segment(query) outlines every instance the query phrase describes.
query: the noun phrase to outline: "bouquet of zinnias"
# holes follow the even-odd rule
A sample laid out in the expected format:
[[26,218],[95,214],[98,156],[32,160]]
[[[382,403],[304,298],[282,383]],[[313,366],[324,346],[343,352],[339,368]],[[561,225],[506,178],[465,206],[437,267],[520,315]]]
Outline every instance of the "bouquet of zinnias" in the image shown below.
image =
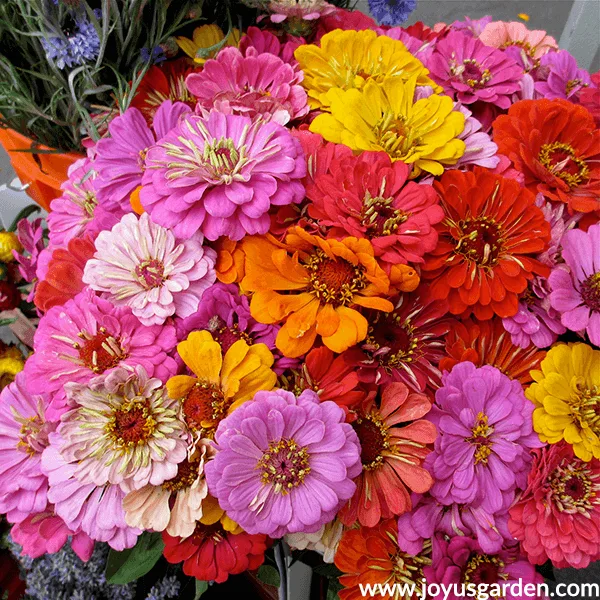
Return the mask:
[[49,242],[37,261],[34,301],[42,316],[25,369],[2,394],[0,406],[0,509],[13,524],[11,537],[31,557],[57,551],[68,539],[80,558],[89,558],[95,543],[104,542],[116,551],[156,544],[169,563],[183,563],[184,574],[215,583],[260,566],[272,544],[280,571],[289,548],[317,550],[338,568],[340,599],[360,598],[359,583],[467,583],[540,582],[535,565],[585,567],[600,556],[600,349],[600,202],[600,144],[597,76],[590,76],[544,32],[487,18],[434,26],[378,27],[370,18],[315,1],[270,3],[269,16],[210,59],[191,67],[179,94],[157,102],[143,85],[135,105],[111,120],[107,132],[73,168],[48,218]]

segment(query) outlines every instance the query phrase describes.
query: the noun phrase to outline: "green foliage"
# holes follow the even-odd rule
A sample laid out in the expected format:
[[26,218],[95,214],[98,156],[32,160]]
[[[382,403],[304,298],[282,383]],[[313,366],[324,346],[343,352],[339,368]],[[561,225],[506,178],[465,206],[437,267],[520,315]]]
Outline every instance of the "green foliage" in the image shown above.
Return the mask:
[[135,581],[149,572],[161,557],[164,548],[164,544],[160,533],[154,533],[144,532],[138,539],[137,543],[133,548],[119,552],[111,550],[108,556],[106,567],[106,579],[108,583],[124,585]]
[[208,583],[209,582],[197,580],[195,582],[195,595],[194,600],[199,600],[202,595],[207,591],[209,586]]
[[264,583],[271,586],[280,587],[280,575],[278,571],[275,567],[267,565],[262,565],[258,570],[257,575],[258,579]]

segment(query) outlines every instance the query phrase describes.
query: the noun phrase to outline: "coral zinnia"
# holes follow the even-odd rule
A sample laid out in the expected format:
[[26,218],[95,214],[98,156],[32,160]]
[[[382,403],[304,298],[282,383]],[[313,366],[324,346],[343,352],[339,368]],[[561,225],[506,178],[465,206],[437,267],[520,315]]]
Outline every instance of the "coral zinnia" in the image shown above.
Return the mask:
[[383,588],[388,583],[391,589],[395,589],[394,600],[409,600],[414,597],[412,592],[402,592],[406,583],[420,586],[424,567],[431,565],[431,543],[427,541],[422,551],[415,556],[401,551],[398,545],[398,527],[395,519],[390,519],[373,528],[350,529],[343,533],[335,558],[335,565],[343,572],[338,581],[346,588],[339,591],[340,600],[361,600],[365,595],[359,584],[381,584]]
[[[314,182],[307,184],[307,196],[312,203],[308,207],[309,216],[318,220],[319,225],[329,228],[328,237],[342,238],[346,236],[365,237],[370,239],[376,255],[380,261],[390,263],[421,263],[423,254],[434,249],[437,242],[437,232],[434,226],[443,219],[444,214],[439,204],[439,197],[431,186],[407,181],[411,168],[401,161],[392,162],[388,155],[382,152],[365,152],[356,157],[347,146],[341,146],[327,166],[326,173],[315,174]],[[328,147],[320,148],[319,153],[328,153]]]
[[468,314],[473,312],[478,319],[489,319],[495,314],[504,317],[513,316],[518,311],[518,294],[524,291],[535,274],[548,276],[549,268],[533,257],[544,250],[550,238],[550,226],[545,219],[543,213],[535,204],[535,196],[516,182],[491,173],[486,169],[475,167],[473,172],[448,171],[435,186],[442,197],[442,205],[446,212],[446,219],[438,227],[440,235],[437,248],[426,258],[423,277],[432,281],[430,291],[435,299],[447,298],[453,314]]
[[177,375],[168,380],[166,386],[171,398],[181,399],[182,405],[182,413],[188,427],[198,437],[213,437],[220,421],[244,402],[253,398],[254,394],[260,390],[271,390],[276,382],[276,375],[271,369],[274,358],[268,347],[262,343],[249,346],[244,339],[236,340],[225,353],[219,344],[208,331],[199,331],[190,333],[187,339],[177,345],[177,351],[184,362],[195,376]]
[[402,85],[398,85],[391,79],[384,80],[381,84],[368,80],[361,90],[351,89],[345,91],[335,88],[328,92],[331,114],[325,113],[316,117],[310,126],[310,131],[321,134],[326,140],[347,145],[354,151],[377,150],[387,152],[392,160],[400,160],[413,166],[412,178],[424,171],[441,176],[445,166],[455,165],[465,152],[465,142],[457,138],[464,130],[465,116],[455,108],[451,97],[434,94],[414,101],[417,78],[413,77]]
[[249,533],[262,533],[276,539],[287,533],[314,532],[333,519],[338,511],[354,494],[356,487],[352,480],[361,472],[360,449],[357,435],[345,421],[345,412],[331,401],[321,402],[315,392],[307,389],[297,397],[292,392],[278,390],[258,392],[253,399],[236,410],[220,423],[215,438],[217,452],[215,458],[206,465],[205,470],[210,492],[230,517]]
[[519,500],[510,510],[509,528],[514,537],[520,540],[522,548],[531,563],[541,565],[549,559],[556,568],[573,567],[581,570],[600,558],[600,460],[594,459],[587,463],[573,456],[572,448],[566,442],[558,444],[533,451],[534,458],[528,481],[528,485]]
[[514,46],[525,53],[530,60],[537,60],[550,51],[557,49],[557,44],[554,38],[548,35],[546,31],[540,30],[529,30],[523,23],[517,22],[509,22],[496,21],[487,23],[482,32],[480,33],[479,38],[485,45],[497,48],[504,49],[509,48]]
[[540,100],[524,100],[516,103],[509,109],[508,114],[499,116],[494,123],[494,141],[498,144],[499,152],[507,156],[525,177],[525,185],[534,192],[540,192],[547,198],[567,203],[572,211],[589,212],[600,209],[600,133],[591,114],[583,107],[562,99]]
[[252,316],[264,324],[285,321],[277,336],[276,344],[285,356],[297,357],[309,351],[319,333],[324,344],[338,354],[366,338],[368,322],[353,306],[360,306],[390,311],[394,308],[391,302],[383,297],[390,293],[390,279],[377,263],[372,245],[368,240],[349,237],[341,241],[324,239],[307,233],[299,227],[293,227],[286,238],[286,244],[278,244],[267,237],[252,237],[244,240],[243,245],[246,255],[246,273],[241,285],[245,292],[254,292],[250,305]]
[[536,406],[533,416],[533,424],[542,441],[553,444],[563,440],[572,445],[576,456],[585,461],[600,457],[600,350],[594,350],[585,343],[559,344],[551,349],[541,364],[541,370],[534,370],[531,374],[535,382],[526,391],[526,395]]
[[103,292],[113,304],[129,306],[136,317],[145,325],[160,325],[173,315],[184,318],[196,312],[204,291],[214,283],[216,276],[214,269],[216,254],[214,250],[202,247],[202,238],[198,235],[179,244],[171,231],[155,224],[146,212],[139,217],[131,213],[124,216],[112,230],[101,232],[95,242],[96,254],[86,263],[83,280],[92,289]]
[[141,202],[156,223],[171,229],[178,238],[188,239],[199,229],[210,241],[226,234],[231,240],[241,240],[246,234],[267,233],[270,222],[268,212],[271,205],[283,205],[300,202],[304,196],[304,188],[300,180],[306,173],[306,164],[300,144],[285,128],[274,122],[253,121],[248,117],[237,115],[226,115],[214,110],[206,118],[192,114],[181,119],[177,127],[148,150],[142,189],[140,193]]
[[349,527],[357,521],[363,526],[374,527],[381,520],[412,510],[410,491],[423,494],[431,488],[433,480],[428,471],[421,466],[424,459],[431,450],[427,446],[435,441],[436,429],[432,422],[421,419],[431,410],[431,402],[426,395],[412,392],[402,383],[392,383],[382,389],[380,400],[375,392],[355,409],[356,419],[352,424],[360,442],[361,452],[362,472],[356,480],[357,489],[347,505],[339,512],[339,519]]
[[332,89],[343,90],[363,88],[369,80],[378,85],[389,79],[393,86],[400,87],[414,76],[418,85],[424,86],[429,85],[439,89],[428,76],[428,71],[422,63],[412,55],[401,42],[367,29],[361,31],[337,29],[323,36],[319,45],[300,45],[295,52],[295,57],[304,73],[303,87],[307,90],[312,108],[322,108],[326,110],[331,106],[331,98],[327,92]]

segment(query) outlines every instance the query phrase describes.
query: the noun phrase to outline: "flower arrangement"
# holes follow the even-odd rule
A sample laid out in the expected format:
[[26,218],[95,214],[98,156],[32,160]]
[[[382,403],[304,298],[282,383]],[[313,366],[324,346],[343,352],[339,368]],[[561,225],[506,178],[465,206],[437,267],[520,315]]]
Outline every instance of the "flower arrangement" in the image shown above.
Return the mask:
[[[392,27],[415,3],[372,3],[381,23],[320,0],[275,1],[251,3],[258,22],[236,36],[203,26],[219,48],[201,46],[202,30],[176,41],[186,56],[151,68],[130,91],[131,102],[111,112],[101,139],[86,144],[86,155],[72,166],[47,219],[47,237],[39,221],[19,223],[19,241],[8,240],[39,315],[31,355],[0,396],[0,512],[7,515],[13,551],[34,574],[28,584],[33,591],[52,560],[106,562],[106,585],[123,584],[123,598],[151,571],[155,597],[172,597],[190,576],[197,596],[247,571],[280,586],[280,597],[287,597],[291,559],[327,562],[329,598],[361,598],[360,585],[406,583],[539,583],[553,566],[583,568],[600,558],[600,142],[596,76],[590,76],[544,32],[487,18],[429,26]],[[66,50],[50,38],[43,45],[58,70],[97,52],[92,35]]]

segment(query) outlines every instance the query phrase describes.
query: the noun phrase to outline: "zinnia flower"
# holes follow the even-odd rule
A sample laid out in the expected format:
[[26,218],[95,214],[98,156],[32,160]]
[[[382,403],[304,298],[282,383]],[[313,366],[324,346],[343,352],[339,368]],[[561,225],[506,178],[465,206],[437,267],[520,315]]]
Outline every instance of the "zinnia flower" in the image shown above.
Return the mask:
[[306,36],[312,33],[315,24],[320,18],[333,13],[337,10],[335,5],[329,3],[324,0],[266,0],[264,3],[264,9],[270,14],[269,18],[272,23],[278,24],[282,24],[286,32],[294,36]]
[[202,504],[208,493],[208,488],[204,475],[204,466],[208,460],[214,456],[215,451],[208,440],[199,440],[188,457],[178,464],[176,476],[158,485],[149,484],[128,494],[123,501],[126,522],[131,526],[144,530],[165,531],[170,535],[185,538],[191,536],[196,528],[196,523],[203,515]]
[[494,140],[498,145],[500,153],[506,155],[525,176],[525,184],[532,192],[540,192],[549,199],[567,203],[572,211],[589,212],[600,209],[600,133],[591,114],[583,107],[561,99],[541,100],[524,100],[516,103],[509,109],[508,114],[499,116],[494,123]]
[[6,344],[0,340],[0,390],[2,390],[13,382],[18,374],[24,369],[25,361],[25,357],[20,349],[15,344]]
[[[444,214],[439,204],[439,197],[431,186],[407,181],[411,168],[401,161],[392,162],[388,155],[382,152],[365,152],[356,157],[347,146],[341,146],[336,156],[329,164],[325,173],[315,175],[314,182],[308,184],[306,193],[311,202],[308,206],[308,214],[323,226],[328,228],[328,237],[342,238],[346,236],[365,237],[371,240],[375,254],[380,261],[387,263],[423,263],[422,255],[436,248],[437,232],[434,226],[443,219]],[[328,152],[326,146],[318,152]]]
[[562,256],[567,264],[555,267],[549,278],[551,292],[549,298],[552,308],[559,312],[562,325],[570,330],[578,332],[586,332],[592,344],[600,347],[600,223],[588,228],[587,232],[576,229],[567,232],[562,239]]
[[218,238],[214,245],[217,252],[217,259],[215,267],[217,278],[220,282],[227,284],[238,283],[243,279],[245,268],[245,255],[241,244],[234,241],[225,236]]
[[253,118],[262,117],[264,121],[272,120],[282,125],[306,115],[309,110],[306,93],[300,84],[303,75],[278,57],[270,53],[244,56],[237,48],[227,48],[220,51],[216,58],[206,62],[202,71],[189,75],[186,81],[187,87],[198,99],[198,106],[206,115],[214,108],[225,114],[236,114]]
[[[44,234],[44,229],[42,225],[42,219],[38,218],[33,221],[26,219],[21,219],[17,225],[17,238],[22,248],[12,248],[12,254],[14,258],[19,264],[19,272],[21,276],[26,282],[30,283],[34,282],[36,275],[37,264],[40,254],[45,247]],[[33,291],[28,298],[28,301],[32,301]]]
[[380,84],[369,78],[362,88],[343,91],[336,87],[327,93],[331,114],[325,113],[317,116],[310,125],[310,131],[321,134],[326,140],[347,145],[354,151],[374,150],[387,152],[393,161],[400,160],[413,166],[411,177],[415,177],[423,171],[436,175],[441,175],[445,167],[454,165],[465,152],[465,143],[458,138],[464,128],[465,117],[461,112],[455,110],[451,97],[436,94],[413,101],[417,79],[416,74],[400,86],[393,78],[387,78]]
[[126,307],[115,307],[109,302],[98,297],[91,291],[85,290],[64,305],[51,308],[41,320],[34,338],[35,351],[26,364],[29,391],[35,393],[51,395],[50,409],[47,414],[53,420],[65,406],[65,384],[71,382],[86,383],[99,374],[108,374],[111,370],[124,365],[141,365],[149,375],[165,379],[176,367],[175,361],[166,355],[176,343],[174,327],[160,326],[144,327]]
[[488,102],[507,110],[512,103],[511,96],[520,90],[520,83],[523,73],[519,65],[501,51],[485,45],[479,40],[457,31],[453,31],[435,44],[434,52],[427,62],[432,78],[443,87],[445,92],[465,105],[475,102]]
[[444,373],[442,380],[443,386],[436,393],[436,401],[428,418],[436,425],[439,434],[433,452],[424,464],[430,469],[435,481],[430,494],[444,504],[458,503],[484,507],[492,513],[502,507],[508,498],[512,498],[516,488],[524,489],[530,462],[529,450],[541,445],[532,427],[533,406],[526,400],[520,383],[505,376],[496,368],[489,366],[477,368],[468,361],[455,366],[450,373]]
[[[428,541],[423,550],[414,556],[401,551],[398,545],[399,537],[396,519],[390,519],[373,528],[350,529],[343,533],[335,558],[335,564],[343,573],[339,578],[339,583],[346,588],[339,591],[340,600],[360,600],[365,597],[360,585],[377,583],[392,588],[396,585],[414,584],[419,589],[423,576],[423,569],[431,564],[431,545]],[[410,600],[413,595],[403,596],[401,600]]]
[[[216,46],[225,39],[225,35],[219,26],[213,23],[199,26],[194,29],[191,39],[180,36],[175,38],[177,44],[186,55],[193,59],[195,63],[202,65],[208,60],[214,57],[221,50]],[[224,47],[237,47],[240,42],[240,31],[236,28],[232,28],[224,43]]]
[[285,356],[298,357],[310,350],[318,334],[322,336],[323,343],[334,352],[342,352],[365,338],[368,326],[367,320],[354,307],[355,305],[390,311],[394,308],[390,301],[384,298],[390,291],[390,279],[376,262],[372,245],[368,240],[351,237],[338,241],[313,236],[298,227],[290,228],[285,244],[277,244],[269,238],[253,237],[245,239],[243,244],[246,255],[246,270],[241,285],[245,292],[253,292],[250,306],[253,317],[264,323],[277,323],[285,321],[277,336],[276,346]]
[[592,115],[598,127],[600,127],[600,72],[591,75],[592,86],[580,90],[579,99],[580,104],[586,108]]
[[535,82],[535,90],[544,97],[550,99],[559,98],[568,99],[577,94],[583,89],[591,85],[592,83],[589,73],[583,69],[579,69],[575,58],[567,50],[559,50],[556,52],[552,52],[545,55],[541,58],[538,74],[545,73],[543,80]]
[[294,52],[297,47],[305,43],[303,38],[287,35],[276,35],[272,32],[268,30],[260,29],[254,26],[249,26],[240,42],[239,46],[240,50],[244,56],[251,56],[266,53],[274,54],[283,60],[283,62],[290,65],[297,71],[299,65],[294,57]]
[[144,213],[139,218],[134,214],[126,214],[111,231],[101,232],[95,242],[96,254],[86,263],[83,280],[92,289],[103,292],[116,306],[123,305],[130,307],[134,315],[145,325],[160,325],[169,317],[175,315],[183,318],[191,315],[197,310],[204,291],[214,283],[216,276],[214,269],[216,254],[214,250],[202,247],[202,239],[198,235],[179,244],[171,231],[152,222],[148,214]]
[[489,319],[495,314],[504,317],[513,316],[518,310],[518,294],[526,289],[528,281],[536,274],[547,276],[549,269],[533,257],[544,250],[550,237],[550,227],[541,211],[535,204],[535,196],[523,188],[515,181],[492,174],[489,170],[475,167],[473,172],[448,171],[435,186],[442,198],[442,205],[447,215],[442,225],[438,226],[440,236],[437,247],[429,256],[423,266],[423,277],[431,281],[430,292],[434,299],[448,299],[451,313],[466,315],[473,312],[478,319]]
[[526,385],[532,381],[530,371],[538,368],[546,353],[529,344],[526,348],[515,345],[500,319],[495,318],[487,321],[478,321],[474,319],[468,319],[461,322],[454,322],[448,332],[445,347],[445,354],[438,363],[441,371],[451,371],[454,366],[461,362],[468,361],[479,367],[486,365],[493,366],[512,379],[518,380],[522,385]]
[[333,519],[340,508],[353,494],[356,488],[352,480],[361,472],[360,448],[356,434],[345,421],[345,412],[333,402],[320,402],[316,393],[306,390],[299,396],[283,390],[258,392],[252,401],[241,406],[220,423],[215,438],[217,455],[205,468],[209,489],[229,516],[250,534],[262,533],[274,538],[293,532],[314,532]]
[[286,535],[285,540],[293,549],[304,550],[310,550],[318,552],[322,555],[323,562],[330,564],[334,562],[334,557],[336,553],[343,533],[345,529],[343,525],[339,520],[336,519],[330,523],[325,525],[315,533],[295,533]]
[[439,89],[428,76],[428,71],[420,61],[411,55],[402,43],[368,29],[361,31],[337,29],[321,37],[320,45],[300,45],[295,52],[295,56],[304,74],[303,86],[307,90],[311,107],[330,110],[333,96],[328,94],[329,90],[343,91],[351,89],[363,89],[369,80],[377,87],[389,80],[390,86],[400,87],[415,78],[416,85],[430,85]]
[[177,344],[177,350],[181,358],[195,376],[178,375],[169,379],[166,385],[170,397],[181,400],[183,417],[190,431],[199,437],[207,437],[212,438],[221,420],[245,402],[252,399],[255,393],[261,390],[271,390],[276,382],[276,375],[271,369],[274,359],[269,349],[262,343],[249,346],[244,339],[236,340],[225,353],[219,344],[208,331],[197,331],[191,333],[186,340]]
[[594,459],[586,463],[573,455],[573,449],[565,442],[535,450],[527,487],[516,504],[511,508],[509,524],[511,532],[521,543],[522,549],[531,563],[541,565],[549,559],[556,568],[574,567],[581,570],[600,558],[600,460]]
[[526,396],[534,403],[533,424],[542,441],[553,444],[563,440],[572,445],[576,456],[585,461],[600,457],[600,416],[598,412],[600,405],[600,350],[594,350],[584,342],[574,344],[559,344],[550,349],[541,364],[541,370],[534,370],[531,374],[535,382],[526,391]]
[[42,396],[32,395],[27,388],[25,376],[21,373],[16,376],[15,381],[5,388],[0,395],[0,487],[3,491],[0,495],[0,513],[6,514],[8,522],[15,523],[23,521],[29,516],[44,511],[47,505],[47,494],[48,486],[47,479],[41,469],[41,456],[43,451],[49,444],[48,436],[56,428],[56,424],[47,422],[45,416],[45,401]]
[[94,161],[94,169],[98,172],[97,189],[103,207],[110,211],[119,210],[129,213],[129,196],[142,182],[142,177],[146,168],[145,161],[148,149],[165,136],[177,123],[181,116],[192,111],[187,104],[167,100],[159,107],[154,117],[152,127],[148,125],[144,116],[137,108],[129,108],[121,115],[111,120],[108,126],[110,136],[99,140],[96,145],[96,157]]
[[299,180],[306,174],[306,163],[299,143],[286,129],[274,122],[266,123],[237,115],[225,115],[213,110],[206,119],[195,114],[184,117],[173,131],[148,150],[141,197],[142,204],[155,222],[170,229],[179,238],[188,239],[199,229],[210,241],[226,234],[231,240],[241,240],[246,234],[267,233],[270,221],[268,212],[271,205],[283,205],[300,202],[304,196],[304,188]]
[[517,22],[511,22],[495,21],[487,24],[478,37],[485,45],[496,48],[505,49],[513,46],[524,52],[530,60],[536,61],[551,50],[556,50],[558,47],[555,39],[542,30],[529,30],[523,23]]
[[349,527],[358,521],[362,526],[373,527],[381,520],[410,511],[412,507],[409,491],[423,494],[431,488],[433,480],[429,472],[422,467],[422,462],[430,451],[427,444],[432,444],[436,437],[436,429],[432,423],[421,418],[431,410],[431,402],[426,395],[412,392],[402,383],[392,383],[383,388],[380,399],[374,393],[356,408],[356,420],[351,424],[358,437],[361,449],[362,472],[355,481],[357,489],[347,505],[339,513],[340,520]]

